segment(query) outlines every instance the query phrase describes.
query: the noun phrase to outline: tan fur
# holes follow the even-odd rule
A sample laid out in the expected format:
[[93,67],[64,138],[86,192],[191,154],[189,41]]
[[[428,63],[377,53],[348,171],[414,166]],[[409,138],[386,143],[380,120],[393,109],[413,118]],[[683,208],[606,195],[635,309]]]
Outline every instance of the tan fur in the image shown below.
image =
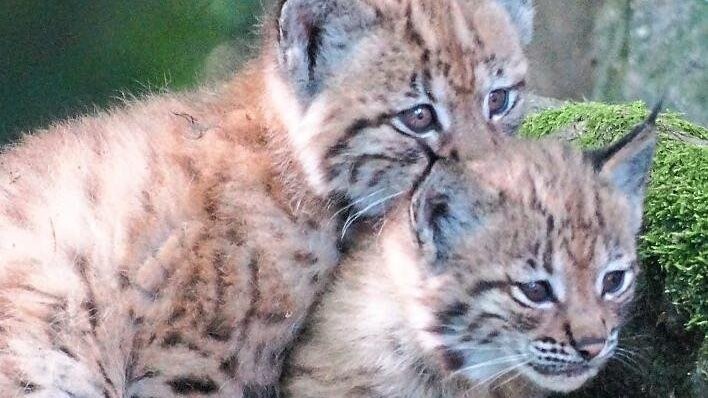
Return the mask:
[[[4,397],[165,397],[176,396],[275,397],[282,358],[337,261],[343,221],[384,214],[388,199],[408,191],[429,169],[434,158],[474,152],[512,131],[520,118],[526,65],[515,29],[503,9],[489,1],[364,0],[332,3],[371,25],[353,27],[361,39],[351,43],[347,61],[334,64],[316,93],[305,98],[293,82],[274,28],[267,33],[262,56],[224,86],[192,93],[156,95],[98,114],[64,122],[27,136],[0,156],[0,395]],[[439,110],[442,128],[421,138],[404,135],[392,126],[398,114],[425,99]],[[518,103],[504,116],[489,121],[483,113],[483,102],[491,89],[514,85],[518,88]]]
[[[403,201],[387,221],[380,237],[372,237],[344,260],[335,283],[327,293],[287,365],[283,389],[289,397],[475,397],[544,397],[548,390],[565,391],[575,389],[595,375],[612,354],[628,303],[634,293],[634,281],[614,299],[599,294],[596,281],[615,266],[637,273],[633,202],[603,173],[598,174],[579,152],[554,142],[535,143],[519,141],[499,146],[491,154],[463,165],[438,163],[411,201]],[[517,301],[516,283],[549,279],[558,301],[536,309]],[[583,373],[542,376],[529,365],[544,363],[549,355],[559,363],[588,367]],[[583,349],[594,349],[596,338],[606,345],[597,357],[581,359]],[[614,156],[606,165],[610,170],[632,150]],[[634,140],[632,146],[651,149],[645,138]],[[637,170],[637,181],[645,181],[643,170]],[[438,206],[436,211],[419,210],[431,205]],[[634,158],[626,164],[639,164]]]

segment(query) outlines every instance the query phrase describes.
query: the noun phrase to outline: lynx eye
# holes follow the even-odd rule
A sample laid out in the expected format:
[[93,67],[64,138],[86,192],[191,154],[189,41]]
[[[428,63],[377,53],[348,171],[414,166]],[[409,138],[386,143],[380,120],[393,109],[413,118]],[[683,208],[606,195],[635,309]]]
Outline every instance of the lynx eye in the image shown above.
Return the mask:
[[508,89],[498,89],[491,92],[488,96],[488,106],[490,118],[503,113],[506,111],[509,105],[510,93]]
[[619,270],[607,273],[603,278],[603,295],[616,293],[623,287],[625,279],[626,272]]
[[543,303],[555,301],[555,297],[553,293],[552,288],[547,281],[536,281],[529,283],[522,283],[518,285],[519,288],[524,295],[531,301],[535,303]]
[[398,116],[398,118],[403,125],[411,132],[417,134],[424,134],[436,129],[438,126],[438,121],[436,113],[432,106],[425,104],[403,111]]

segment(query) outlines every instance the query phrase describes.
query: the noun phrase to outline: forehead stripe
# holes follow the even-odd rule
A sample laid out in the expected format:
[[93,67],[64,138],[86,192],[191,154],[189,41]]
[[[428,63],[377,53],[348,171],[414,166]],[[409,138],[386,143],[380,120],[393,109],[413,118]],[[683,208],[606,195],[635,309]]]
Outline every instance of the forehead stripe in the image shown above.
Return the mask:
[[409,3],[407,8],[405,17],[406,19],[406,26],[405,24],[406,35],[410,40],[412,42],[419,46],[423,46],[424,42],[422,37],[415,27],[413,23],[412,16],[413,11],[412,8],[412,3]]
[[392,112],[384,112],[372,119],[361,118],[356,120],[346,128],[344,134],[338,139],[336,143],[329,148],[325,155],[327,159],[340,155],[348,148],[350,140],[354,137],[361,131],[368,128],[374,128],[379,127],[387,122],[387,121],[396,114]]
[[467,290],[468,295],[473,297],[484,293],[491,290],[498,289],[502,289],[508,287],[509,283],[508,281],[496,280],[484,280],[478,282],[472,287]]

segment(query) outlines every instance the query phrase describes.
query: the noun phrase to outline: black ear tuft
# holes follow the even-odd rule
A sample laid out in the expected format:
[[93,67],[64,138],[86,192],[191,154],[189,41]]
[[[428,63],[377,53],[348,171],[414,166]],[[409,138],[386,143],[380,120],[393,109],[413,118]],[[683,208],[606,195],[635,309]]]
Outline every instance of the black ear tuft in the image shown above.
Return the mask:
[[655,131],[655,127],[661,104],[658,104],[644,122],[637,126],[629,133],[613,144],[605,148],[585,153],[585,158],[589,160],[596,171],[608,180],[621,192],[628,198],[633,209],[633,226],[637,232],[641,224],[641,218],[644,193],[655,151],[657,140],[657,135]]
[[278,20],[278,52],[280,67],[301,98],[305,102],[318,93],[327,77],[343,61],[353,46],[376,20],[377,15],[374,9],[358,0],[287,0],[282,3]]

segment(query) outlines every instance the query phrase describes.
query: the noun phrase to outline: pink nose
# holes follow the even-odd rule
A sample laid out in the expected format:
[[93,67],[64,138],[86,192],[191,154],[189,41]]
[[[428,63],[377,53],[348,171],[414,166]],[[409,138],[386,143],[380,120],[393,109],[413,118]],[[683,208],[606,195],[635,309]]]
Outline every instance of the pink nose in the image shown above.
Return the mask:
[[583,344],[579,344],[576,348],[579,354],[587,361],[589,361],[597,357],[603,350],[605,346],[605,340],[594,340]]

